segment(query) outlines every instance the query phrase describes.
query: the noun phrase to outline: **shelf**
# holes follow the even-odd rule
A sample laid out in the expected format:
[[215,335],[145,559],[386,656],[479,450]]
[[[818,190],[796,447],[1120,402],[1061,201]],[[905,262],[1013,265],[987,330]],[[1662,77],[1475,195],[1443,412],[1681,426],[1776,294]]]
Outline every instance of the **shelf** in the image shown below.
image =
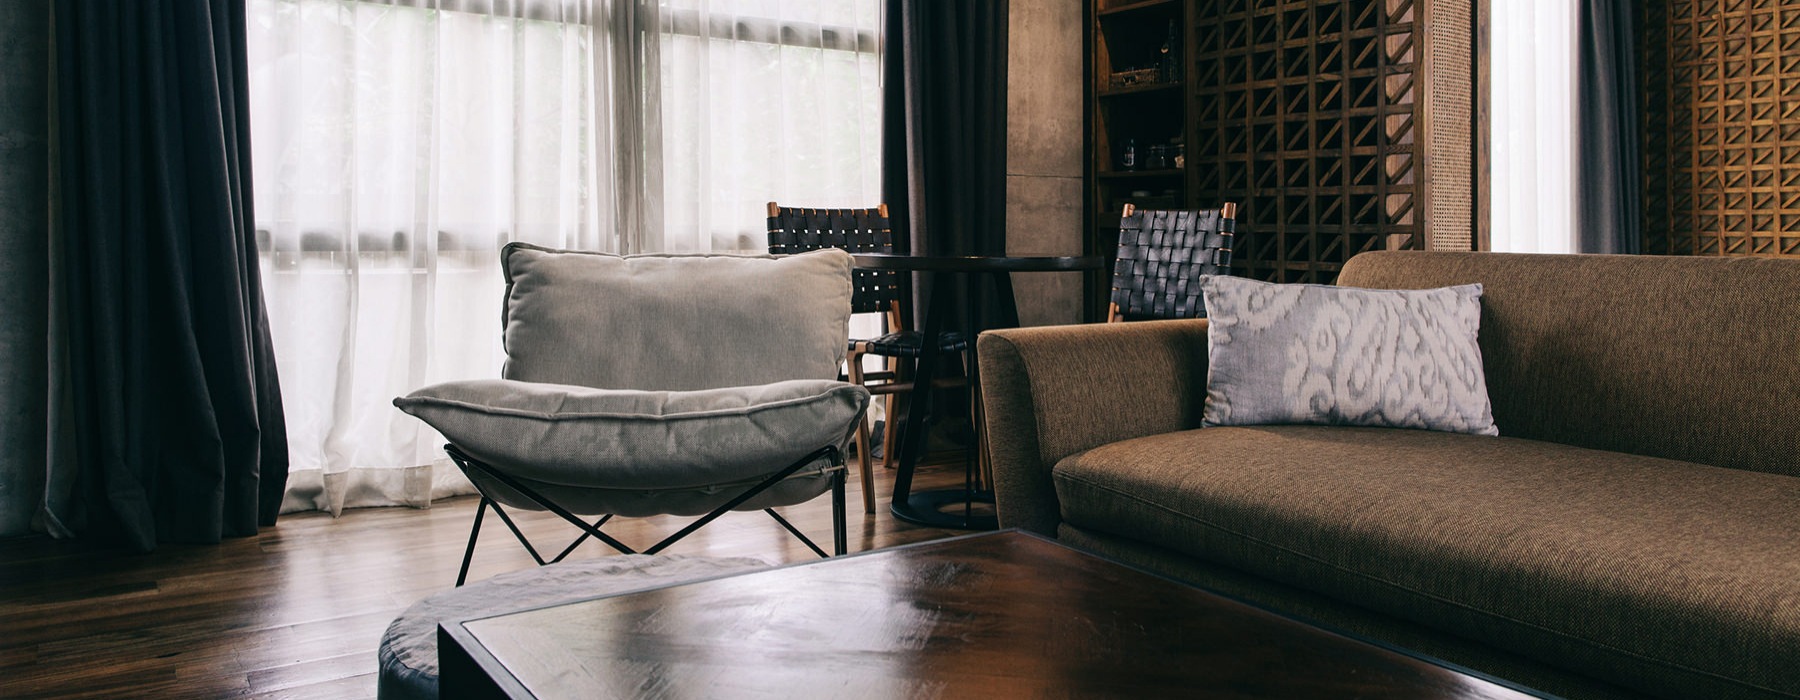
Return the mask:
[[1097,96],[1102,98],[1109,97],[1150,93],[1165,91],[1179,91],[1183,86],[1183,81],[1177,81],[1128,86],[1119,88],[1104,89],[1097,92]]
[[1096,11],[1096,16],[1103,18],[1117,15],[1154,9],[1173,10],[1178,9],[1180,5],[1179,0],[1145,0],[1120,6]]
[[1096,173],[1099,179],[1141,179],[1182,176],[1186,173],[1184,169],[1169,168],[1167,169],[1123,171],[1112,171]]

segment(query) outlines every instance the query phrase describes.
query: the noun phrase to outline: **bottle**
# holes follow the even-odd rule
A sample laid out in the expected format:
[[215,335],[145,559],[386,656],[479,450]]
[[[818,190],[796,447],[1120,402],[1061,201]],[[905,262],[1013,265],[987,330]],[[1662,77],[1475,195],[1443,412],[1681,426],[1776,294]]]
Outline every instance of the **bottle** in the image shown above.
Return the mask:
[[1178,79],[1178,60],[1175,54],[1176,34],[1175,20],[1170,20],[1165,41],[1160,48],[1157,68],[1160,82],[1172,82]]
[[1128,139],[1123,150],[1121,160],[1121,166],[1123,170],[1135,170],[1137,166],[1137,157],[1135,143],[1135,139]]

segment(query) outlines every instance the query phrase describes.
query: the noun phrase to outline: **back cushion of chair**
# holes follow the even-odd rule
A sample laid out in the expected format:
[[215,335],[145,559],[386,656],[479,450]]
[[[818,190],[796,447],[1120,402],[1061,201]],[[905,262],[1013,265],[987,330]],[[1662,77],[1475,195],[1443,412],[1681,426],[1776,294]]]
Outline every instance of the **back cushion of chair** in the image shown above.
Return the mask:
[[501,252],[508,289],[503,321],[507,379],[612,389],[695,390],[764,384],[791,379],[836,379],[846,352],[851,290],[851,257],[841,250],[828,250],[792,256],[664,255],[624,256],[548,249],[514,242]]

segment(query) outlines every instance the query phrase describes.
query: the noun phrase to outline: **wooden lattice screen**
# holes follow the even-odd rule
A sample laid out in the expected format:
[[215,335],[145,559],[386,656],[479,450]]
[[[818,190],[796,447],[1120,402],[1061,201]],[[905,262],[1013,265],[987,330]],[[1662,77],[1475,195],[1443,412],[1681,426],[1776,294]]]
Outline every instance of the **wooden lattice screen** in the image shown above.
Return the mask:
[[1669,0],[1639,3],[1638,41],[1642,146],[1644,251],[1655,254],[1800,256],[1800,2],[1771,0]]
[[[1470,248],[1470,35],[1470,17],[1468,0],[1433,0],[1429,9],[1416,0],[1194,0],[1195,88],[1189,114],[1193,122],[1188,190],[1196,202],[1238,202],[1241,206],[1234,266],[1240,274],[1272,281],[1330,283],[1348,257],[1372,249]],[[1448,66],[1440,110],[1451,114],[1443,132],[1457,136],[1435,150],[1423,116],[1431,65]],[[1452,40],[1427,47],[1419,27],[1429,11]],[[1428,187],[1426,153],[1433,151],[1432,173],[1443,172],[1443,187]],[[1446,197],[1435,210],[1428,207],[1430,196]],[[1426,226],[1429,211],[1437,225]]]

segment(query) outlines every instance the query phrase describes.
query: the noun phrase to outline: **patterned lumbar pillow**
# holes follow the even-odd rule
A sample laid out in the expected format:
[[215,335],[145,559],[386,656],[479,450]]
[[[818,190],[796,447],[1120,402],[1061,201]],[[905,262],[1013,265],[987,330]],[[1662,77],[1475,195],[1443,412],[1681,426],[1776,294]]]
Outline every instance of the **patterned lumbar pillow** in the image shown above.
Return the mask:
[[1224,276],[1209,276],[1201,279],[1209,327],[1209,371],[1204,416],[1206,426],[1308,423],[1425,429],[1496,436],[1478,342],[1481,284],[1422,290],[1382,290],[1313,285],[1282,285]]

